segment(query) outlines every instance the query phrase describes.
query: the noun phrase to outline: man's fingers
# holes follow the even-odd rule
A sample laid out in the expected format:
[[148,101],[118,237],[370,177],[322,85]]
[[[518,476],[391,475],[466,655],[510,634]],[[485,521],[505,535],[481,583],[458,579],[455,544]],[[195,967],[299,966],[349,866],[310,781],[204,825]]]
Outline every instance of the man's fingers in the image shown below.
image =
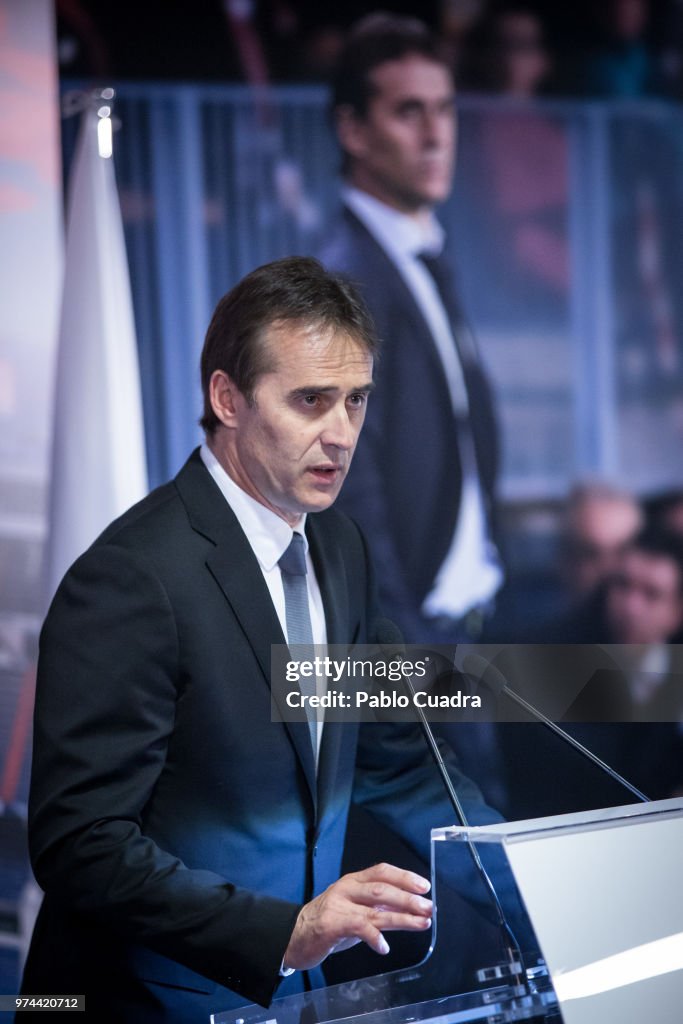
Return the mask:
[[431,916],[433,908],[432,901],[422,896],[411,893],[407,893],[393,886],[361,883],[348,896],[355,903],[368,907],[403,912],[424,917]]
[[432,902],[423,895],[431,887],[427,880],[414,873],[384,863],[360,872],[344,876],[303,908],[298,917],[285,954],[285,966],[303,969],[315,966],[333,951],[347,948],[360,939],[379,954],[386,954],[390,949],[382,932],[395,930],[424,931],[431,926]]
[[380,955],[385,955],[391,950],[385,938],[380,930],[372,925],[367,921],[364,925],[361,930],[360,938],[371,948]]
[[384,907],[388,909],[426,916],[432,914],[432,902],[423,895],[431,888],[429,881],[416,873],[385,863],[381,863],[359,872],[345,876],[340,882],[348,884],[347,896],[357,903],[371,907]]
[[395,868],[389,865],[379,865],[375,868],[344,876],[339,883],[345,897],[357,904],[369,907],[376,907],[400,911],[423,916],[430,916],[432,912],[432,901],[424,896],[425,888],[429,883],[414,873]]
[[357,933],[360,938],[377,953],[384,955],[389,952],[389,946],[383,934],[384,931],[426,931],[431,925],[431,918],[418,917],[385,911],[374,911],[359,927]]
[[371,912],[369,920],[379,931],[391,931],[400,930],[423,931],[431,926],[431,917],[418,916],[384,910],[376,910]]
[[355,873],[353,877],[364,883],[387,883],[412,893],[423,894],[430,890],[431,884],[428,880],[414,872],[398,868],[393,865],[385,863],[381,863]]

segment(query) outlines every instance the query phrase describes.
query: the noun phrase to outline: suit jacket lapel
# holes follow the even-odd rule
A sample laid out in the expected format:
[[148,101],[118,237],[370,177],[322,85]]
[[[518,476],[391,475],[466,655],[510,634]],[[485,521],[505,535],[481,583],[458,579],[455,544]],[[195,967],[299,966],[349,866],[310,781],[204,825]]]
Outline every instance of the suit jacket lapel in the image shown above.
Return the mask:
[[[312,558],[321,592],[325,612],[328,644],[349,646],[349,597],[342,553],[334,534],[325,529],[325,520],[314,514],[307,518],[307,532]],[[342,722],[328,721],[324,725],[319,757],[317,787],[319,800],[319,819],[323,815],[326,798],[333,790],[345,727]]]
[[[204,466],[197,449],[176,478],[176,485],[186,507],[192,527],[213,542],[214,546],[207,556],[206,564],[230,605],[258,662],[267,686],[271,686],[271,645],[286,643],[269,591],[251,547],[237,519]],[[316,774],[307,721],[303,709],[297,721],[297,712],[284,705],[284,695],[276,688],[271,693],[284,718],[291,719],[283,722],[302,765],[315,807],[316,799]]]
[[[344,215],[351,231],[362,238],[371,265],[368,269],[367,280],[371,282],[373,287],[382,287],[381,280],[389,280],[395,307],[398,294],[402,299],[403,312],[419,325],[421,341],[420,348],[428,359],[440,385],[447,390],[447,384],[442,361],[430,328],[410,288],[400,272],[387,253],[371,232],[350,209],[344,208]],[[464,372],[465,367],[455,333],[453,329],[455,343]]]
[[330,531],[325,529],[325,521],[317,514],[312,514],[307,519],[307,527],[306,531],[317,579],[321,592],[326,619],[327,637],[328,644],[344,644],[349,643],[348,594],[342,554],[335,537]]

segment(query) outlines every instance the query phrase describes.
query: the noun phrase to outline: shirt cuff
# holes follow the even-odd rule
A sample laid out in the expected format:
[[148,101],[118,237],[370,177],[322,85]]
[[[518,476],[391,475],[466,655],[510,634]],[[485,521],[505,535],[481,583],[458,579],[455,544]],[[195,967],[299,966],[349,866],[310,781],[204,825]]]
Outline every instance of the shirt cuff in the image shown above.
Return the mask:
[[296,968],[284,968],[284,956],[279,971],[279,975],[284,978],[289,977],[295,973]]

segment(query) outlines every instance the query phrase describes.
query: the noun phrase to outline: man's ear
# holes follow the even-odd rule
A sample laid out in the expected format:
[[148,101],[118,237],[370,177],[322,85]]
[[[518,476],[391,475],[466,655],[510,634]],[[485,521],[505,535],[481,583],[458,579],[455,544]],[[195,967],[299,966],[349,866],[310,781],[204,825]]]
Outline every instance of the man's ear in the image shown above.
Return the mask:
[[336,130],[341,148],[350,158],[358,158],[364,155],[366,148],[365,120],[349,105],[345,104],[336,108],[335,115]]
[[218,420],[226,427],[233,428],[238,425],[240,411],[246,403],[244,397],[230,376],[224,370],[215,370],[211,376],[209,384],[209,395],[212,409]]

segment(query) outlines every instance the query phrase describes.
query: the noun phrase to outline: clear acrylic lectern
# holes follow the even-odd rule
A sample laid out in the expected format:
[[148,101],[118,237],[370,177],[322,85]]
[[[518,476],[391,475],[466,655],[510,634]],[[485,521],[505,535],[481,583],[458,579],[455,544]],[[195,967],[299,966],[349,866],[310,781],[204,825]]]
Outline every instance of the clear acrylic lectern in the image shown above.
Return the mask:
[[[650,1020],[663,1024],[681,1024],[683,1012],[683,798],[474,828],[448,827],[432,831],[433,890],[437,907],[432,945],[426,959],[414,967],[277,1000],[267,1009],[253,1005],[212,1015],[212,1024],[321,1024],[363,1017],[363,1024],[461,1024],[478,1021],[500,1024],[517,1021],[562,1021],[566,1024],[638,1024]],[[448,873],[448,859],[462,843],[500,844],[506,855],[545,961],[524,959],[520,970],[512,975],[495,950],[489,966],[484,965],[471,991],[455,993],[448,990],[449,935],[457,931],[457,923],[439,917],[439,879]]]

